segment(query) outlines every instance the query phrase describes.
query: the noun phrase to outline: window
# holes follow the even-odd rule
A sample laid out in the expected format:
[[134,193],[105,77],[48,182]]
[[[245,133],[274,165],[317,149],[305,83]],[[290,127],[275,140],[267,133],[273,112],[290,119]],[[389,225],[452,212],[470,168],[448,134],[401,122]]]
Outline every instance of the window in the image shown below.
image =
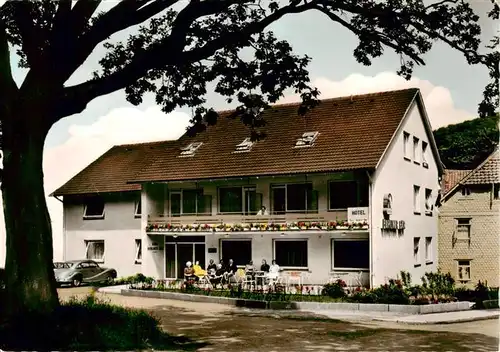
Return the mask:
[[171,216],[194,215],[211,215],[211,196],[205,195],[203,193],[203,189],[184,189],[186,190],[172,191],[170,193],[170,210]]
[[304,133],[301,137],[297,139],[295,147],[308,147],[313,145],[319,133],[316,131],[314,132],[308,132]]
[[221,256],[226,265],[231,258],[237,264],[235,265],[243,266],[249,263],[250,260],[252,260],[252,244],[251,240],[247,239],[235,239],[227,240],[223,239],[221,242]]
[[429,264],[433,262],[432,243],[432,237],[426,237],[425,240],[425,260],[427,264]]
[[425,213],[428,215],[432,215],[433,210],[434,206],[433,205],[432,190],[430,189],[425,189]]
[[413,247],[414,265],[416,266],[420,266],[420,239],[419,237],[415,237],[413,241],[414,249]]
[[422,163],[424,167],[428,168],[427,155],[426,157],[428,147],[428,143],[423,141],[422,142]]
[[494,184],[493,191],[493,197],[496,201],[497,200],[500,198],[500,184],[496,183],[498,184]]
[[244,152],[249,152],[251,149],[254,143],[252,142],[250,138],[245,138],[245,140],[241,143],[236,146],[236,150],[234,151],[235,153]]
[[470,240],[471,234],[471,219],[467,218],[464,218],[460,219],[456,219],[457,223],[456,232],[456,238],[459,240]]
[[417,137],[413,137],[413,161],[418,164],[420,161],[418,153],[419,151],[419,140]]
[[197,149],[199,149],[203,143],[201,142],[193,142],[183,148],[181,148],[181,152],[179,156],[180,157],[187,157],[194,156],[195,153]]
[[219,188],[219,213],[236,213],[248,215],[254,215],[259,211],[262,206],[262,194],[256,192],[256,187],[247,186],[243,187],[239,186],[240,187],[227,187]]
[[414,185],[413,199],[413,203],[414,213],[416,214],[420,214],[421,209],[420,202],[420,186]]
[[140,218],[141,217],[142,209],[141,199],[140,199],[135,202],[135,210],[134,215],[136,218]]
[[272,196],[272,210],[273,214],[283,214],[287,212],[311,212],[315,213],[318,209],[317,197],[317,191],[313,190],[311,183],[300,183],[298,184],[273,185],[271,190]]
[[405,159],[410,160],[410,137],[409,133],[405,132],[403,132],[403,139],[404,157]]
[[368,206],[368,184],[360,184],[356,181],[331,181],[329,184],[329,210],[342,209],[346,209],[350,207],[364,206]]
[[86,253],[85,258],[91,260],[99,261],[104,262],[105,256],[105,249],[104,240],[87,240],[89,241],[85,241],[86,249]]
[[103,219],[104,217],[104,200],[100,197],[93,197],[86,199],[86,201],[84,207],[84,219]]
[[471,191],[469,187],[463,186],[462,185],[461,192],[462,196],[469,196],[471,193]]
[[346,239],[332,239],[332,269],[369,269],[369,239],[364,239],[348,240]]
[[301,240],[298,239],[294,240],[274,240],[274,259],[280,267],[301,268],[307,268],[308,264],[308,248],[307,240]]
[[458,280],[462,282],[465,282],[470,281],[471,277],[471,264],[470,260],[458,260]]
[[135,264],[141,264],[142,262],[142,243],[141,239],[136,239],[135,242],[136,251],[135,260]]

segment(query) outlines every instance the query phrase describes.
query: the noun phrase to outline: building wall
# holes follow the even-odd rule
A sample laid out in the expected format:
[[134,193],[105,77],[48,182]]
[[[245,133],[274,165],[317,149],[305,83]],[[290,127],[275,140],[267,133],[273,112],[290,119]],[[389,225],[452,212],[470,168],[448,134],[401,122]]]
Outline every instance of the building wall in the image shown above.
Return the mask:
[[[438,167],[431,151],[430,136],[426,131],[418,105],[414,102],[388,148],[385,155],[373,177],[373,184],[371,204],[372,254],[372,282],[375,287],[382,284],[390,278],[397,278],[401,270],[410,271],[414,283],[418,283],[422,275],[427,272],[436,270],[438,254],[437,249],[438,215],[435,208],[431,216],[425,214],[425,188],[431,189],[434,200],[438,194],[439,184]],[[419,151],[423,141],[428,143],[426,158],[429,168],[424,168],[422,163],[416,165],[410,153],[410,158],[406,159],[404,153],[404,131],[410,135],[410,145],[413,149],[413,136],[419,138]],[[405,221],[405,230],[401,233],[381,231],[383,215],[383,196],[390,193],[393,198],[391,220]],[[414,214],[413,201],[414,185],[420,186],[420,206],[422,210],[420,214]],[[414,262],[413,243],[415,237],[420,237],[420,258],[418,262]],[[432,257],[430,261],[425,261],[425,237],[431,237]]]
[[[439,267],[444,272],[450,272],[454,278],[458,280],[458,260],[470,260],[471,266],[471,280],[463,283],[471,287],[479,281],[487,281],[489,286],[499,287],[500,263],[500,238],[499,234],[500,222],[499,214],[500,208],[500,200],[493,199],[491,191],[491,185],[484,186],[470,186],[471,194],[464,196],[459,189],[449,196],[440,208],[439,237]],[[453,236],[456,231],[457,218],[470,218],[471,228],[471,240],[469,245],[468,241],[457,241],[453,244]]]
[[105,248],[105,261],[99,265],[115,268],[119,277],[132,275],[141,271],[141,264],[135,264],[136,254],[136,239],[141,239],[141,219],[134,216],[135,210],[135,202],[140,196],[139,191],[119,194],[103,195],[105,202],[104,210],[105,214],[104,219],[97,219],[87,220],[83,219],[84,209],[84,199],[80,197],[64,197],[64,260],[81,259],[85,258],[86,252],[86,240],[103,240]]

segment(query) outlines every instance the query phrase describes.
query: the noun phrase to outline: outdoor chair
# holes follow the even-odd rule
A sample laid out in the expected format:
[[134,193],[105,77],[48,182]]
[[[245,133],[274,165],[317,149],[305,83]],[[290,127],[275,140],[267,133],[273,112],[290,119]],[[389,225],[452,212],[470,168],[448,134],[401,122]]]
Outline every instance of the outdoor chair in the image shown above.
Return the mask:
[[296,285],[302,286],[302,276],[300,272],[289,272],[287,279],[287,286]]

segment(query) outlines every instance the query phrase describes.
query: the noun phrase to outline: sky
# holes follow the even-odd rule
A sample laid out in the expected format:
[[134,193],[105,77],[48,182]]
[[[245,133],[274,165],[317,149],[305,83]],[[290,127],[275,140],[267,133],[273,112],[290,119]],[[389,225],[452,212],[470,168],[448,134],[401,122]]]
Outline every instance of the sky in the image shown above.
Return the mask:
[[[485,68],[467,65],[464,57],[444,44],[437,43],[429,53],[424,56],[426,66],[416,67],[412,80],[406,81],[395,74],[399,66],[399,57],[388,48],[382,57],[374,60],[372,65],[367,67],[356,62],[352,53],[357,44],[357,38],[352,33],[318,13],[309,12],[304,14],[288,16],[270,27],[280,39],[288,40],[297,54],[306,54],[312,58],[309,68],[311,78],[314,84],[321,92],[321,98],[325,98],[411,87],[420,87],[432,127],[437,128],[475,118],[477,106],[481,99],[484,86],[488,83],[488,73]],[[123,90],[93,100],[84,112],[64,118],[53,126],[46,140],[44,152],[44,182],[47,195],[63,184],[113,145],[147,141],[176,139],[184,133],[190,117],[190,110],[179,109],[169,114],[163,114],[150,95],[136,108],[127,102]],[[47,201],[52,220],[54,239],[54,260],[62,260],[62,204],[57,200],[48,197]],[[66,84],[75,84],[88,79],[91,73],[99,68],[97,62],[106,50],[99,46]],[[220,110],[230,108],[221,97],[213,93],[208,93],[208,105]],[[483,19],[490,6],[489,0],[471,0],[471,5]],[[492,21],[481,20],[483,39],[491,38],[496,28]],[[13,73],[19,85],[27,71],[14,66]],[[109,39],[112,41],[125,39],[131,30],[118,33]],[[115,5],[116,1],[109,0],[104,2],[99,10],[106,10]],[[6,248],[0,244],[0,265],[2,267]],[[0,217],[0,237],[4,237],[3,217]],[[298,100],[292,94],[283,98],[283,102]],[[19,60],[12,51],[13,67]]]

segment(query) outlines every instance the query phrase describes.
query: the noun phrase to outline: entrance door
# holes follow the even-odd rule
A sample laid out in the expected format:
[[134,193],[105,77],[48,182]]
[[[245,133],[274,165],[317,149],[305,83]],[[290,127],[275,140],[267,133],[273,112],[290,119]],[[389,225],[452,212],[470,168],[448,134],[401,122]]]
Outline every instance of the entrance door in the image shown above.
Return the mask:
[[184,269],[186,265],[187,262],[190,261],[194,264],[193,261],[193,244],[177,244],[177,278],[183,278],[184,276]]

